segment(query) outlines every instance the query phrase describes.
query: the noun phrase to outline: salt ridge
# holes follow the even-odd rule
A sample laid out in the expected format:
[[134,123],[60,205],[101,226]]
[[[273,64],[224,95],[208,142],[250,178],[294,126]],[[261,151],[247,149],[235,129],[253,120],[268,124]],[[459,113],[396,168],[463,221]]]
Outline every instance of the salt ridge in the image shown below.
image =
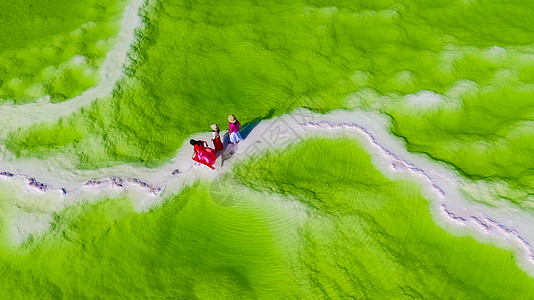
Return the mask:
[[[442,216],[446,217],[453,223],[459,226],[476,225],[481,232],[488,234],[495,234],[512,239],[523,248],[522,251],[528,259],[531,266],[534,266],[534,250],[530,243],[520,234],[518,230],[507,226],[487,216],[481,218],[474,215],[468,215],[464,217],[451,211],[445,203],[441,202],[439,206]],[[428,184],[436,194],[436,199],[446,200],[447,195],[444,190],[437,185],[434,181],[424,170],[405,160],[379,144],[371,132],[367,129],[355,123],[349,123],[343,122],[339,123],[335,123],[328,121],[321,121],[317,122],[309,122],[301,125],[308,127],[318,128],[322,127],[337,130],[350,128],[358,130],[367,135],[370,141],[382,151],[384,156],[390,158],[391,162],[390,166],[396,171],[404,169],[415,175],[421,176],[427,180]]]
[[[534,235],[526,236],[534,220],[523,212],[516,212],[510,207],[502,207],[495,209],[471,203],[458,192],[460,177],[444,167],[421,156],[407,153],[405,149],[387,130],[387,122],[380,121],[383,116],[362,111],[348,112],[334,112],[327,115],[319,115],[303,110],[297,111],[272,120],[261,122],[240,145],[241,149],[234,149],[235,153],[230,164],[219,165],[216,172],[191,166],[190,149],[182,146],[173,160],[160,168],[151,170],[125,165],[121,165],[98,172],[84,172],[64,170],[63,182],[56,177],[57,172],[65,167],[56,160],[41,161],[13,162],[7,165],[11,171],[0,172],[0,179],[4,181],[14,180],[26,182],[26,190],[35,193],[57,192],[60,201],[75,199],[88,190],[98,192],[93,197],[101,197],[100,191],[110,190],[124,192],[133,187],[146,195],[140,195],[139,210],[142,211],[161,203],[165,197],[177,193],[184,187],[200,179],[214,180],[230,171],[235,163],[271,148],[280,149],[305,138],[316,136],[330,136],[331,131],[338,133],[357,129],[375,149],[368,149],[381,157],[375,157],[375,164],[386,172],[401,173],[405,171],[424,180],[423,187],[432,191],[434,195],[428,197],[434,204],[434,212],[439,212],[438,216],[449,222],[440,224],[454,231],[448,224],[453,224],[458,228],[472,225],[476,232],[471,231],[464,233],[476,236],[484,241],[489,234],[495,235],[500,239],[513,240],[521,246],[522,251],[514,248],[528,260],[529,265],[522,265],[534,278],[534,252],[530,243],[534,241]],[[128,54],[135,39],[135,30],[143,24],[138,12],[145,0],[132,0],[125,9],[118,41],[115,46],[107,55],[101,68],[102,80],[100,84],[86,91],[81,95],[68,101],[57,104],[47,103],[34,103],[21,106],[7,105],[0,106],[0,116],[4,121],[0,126],[0,137],[17,127],[45,121],[55,121],[63,116],[71,114],[100,97],[105,97],[110,95],[117,82],[124,75],[124,67],[129,61]],[[264,134],[278,123],[285,126],[290,135],[282,142],[267,142]],[[109,176],[96,180],[99,174],[124,173],[123,170],[138,176],[122,177]],[[368,124],[374,125],[374,130],[354,122],[343,122],[344,119],[367,119]],[[431,166],[430,168],[417,166],[403,158],[408,156]],[[47,184],[37,180],[37,176],[20,175],[30,173],[34,175],[45,174]],[[59,187],[65,180],[71,182],[76,188],[70,189]],[[299,121],[303,115],[315,119],[304,122]],[[395,151],[383,144],[385,142],[396,147]],[[6,162],[0,161],[0,168],[6,166]],[[499,240],[489,239],[493,243],[500,244]],[[513,225],[505,226],[504,221],[509,221]],[[437,183],[437,177],[441,177],[442,183]],[[34,170],[39,163],[42,168]],[[317,120],[329,117],[331,120]],[[319,132],[326,128],[329,132]],[[150,184],[151,180],[160,184]],[[176,166],[180,172],[174,172]],[[305,130],[314,129],[311,133]],[[18,232],[25,232],[17,228]],[[507,242],[504,246],[510,246]]]
[[[457,191],[462,179],[455,172],[423,156],[407,152],[401,142],[390,134],[387,128],[388,121],[378,113],[358,111],[335,111],[326,115],[316,114],[300,108],[292,113],[261,122],[252,130],[244,141],[240,143],[238,148],[226,145],[226,149],[234,154],[222,163],[219,158],[215,172],[202,166],[196,168],[191,159],[191,149],[184,144],[178,151],[177,155],[167,164],[157,169],[152,169],[129,167],[129,172],[136,176],[126,177],[109,176],[102,179],[87,179],[76,188],[68,190],[58,187],[57,182],[38,181],[35,176],[26,176],[7,171],[0,173],[0,178],[7,180],[26,180],[27,187],[37,193],[56,191],[62,202],[70,198],[69,205],[77,203],[77,197],[84,192],[93,191],[95,200],[102,196],[99,192],[110,190],[123,192],[133,187],[138,188],[135,192],[139,199],[136,206],[138,211],[142,212],[160,204],[167,198],[178,193],[185,187],[199,180],[213,181],[232,172],[234,164],[247,159],[253,159],[269,149],[281,150],[301,140],[316,137],[351,137],[362,141],[374,158],[374,164],[385,173],[397,174],[404,178],[410,176],[418,181],[425,190],[432,191],[425,196],[434,204],[434,216],[455,226],[448,226],[438,219],[436,221],[453,231],[460,227],[472,227],[462,234],[472,235],[486,241],[514,250],[528,261],[528,266],[522,265],[530,272],[534,271],[534,251],[531,245],[534,236],[527,236],[527,230],[534,221],[531,217],[519,216],[520,212],[513,213],[514,219],[511,225],[505,223],[510,220],[510,208],[489,208],[470,202]],[[73,169],[72,177],[78,177],[78,182],[87,175]],[[205,139],[210,133],[200,133],[190,138]],[[273,132],[280,134],[273,140]],[[123,173],[118,166],[115,173]],[[361,122],[343,122],[355,119]],[[49,172],[54,173],[54,168],[48,168]],[[152,183],[156,178],[159,184]]]

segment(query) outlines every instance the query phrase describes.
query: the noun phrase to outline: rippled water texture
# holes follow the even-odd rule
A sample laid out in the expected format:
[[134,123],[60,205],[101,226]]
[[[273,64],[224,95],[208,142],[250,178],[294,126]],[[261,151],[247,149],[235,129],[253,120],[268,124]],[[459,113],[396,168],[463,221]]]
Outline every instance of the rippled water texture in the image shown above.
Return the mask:
[[[134,61],[113,97],[99,100],[91,107],[56,124],[41,124],[15,132],[7,142],[8,148],[19,156],[49,157],[57,151],[68,152],[79,167],[94,168],[119,162],[135,162],[150,165],[159,164],[174,153],[182,139],[214,122],[224,124],[229,110],[245,122],[280,114],[299,106],[325,111],[336,108],[372,107],[391,114],[396,122],[396,133],[405,136],[413,150],[429,152],[456,165],[467,173],[475,175],[494,158],[508,165],[503,153],[494,153],[468,160],[474,170],[462,165],[460,160],[479,148],[488,145],[504,133],[532,112],[532,71],[534,60],[531,35],[533,6],[529,1],[516,1],[512,4],[493,1],[303,1],[270,1],[262,4],[246,1],[189,1],[153,1],[144,12],[147,25],[139,37],[142,41],[132,57]],[[409,101],[401,96],[422,90],[450,95],[450,102],[430,97]],[[498,141],[513,145],[528,137]],[[507,176],[505,167],[494,167],[499,176]],[[521,161],[528,173],[528,158],[522,154]],[[445,147],[447,155],[441,154],[439,147]],[[38,136],[40,144],[32,143]],[[424,122],[412,122],[423,118]],[[504,105],[506,110],[498,111]]]
[[[454,237],[436,226],[428,214],[427,201],[421,198],[419,188],[412,182],[387,180],[372,166],[369,155],[356,142],[349,140],[312,140],[293,147],[282,154],[271,152],[265,157],[238,166],[234,176],[225,180],[225,189],[214,194],[209,183],[199,182],[157,208],[143,214],[135,213],[127,199],[112,199],[95,204],[75,206],[55,216],[51,230],[43,236],[29,241],[17,250],[2,250],[0,260],[4,276],[2,293],[44,297],[129,297],[244,298],[316,298],[320,297],[435,298],[452,296],[460,298],[519,298],[534,291],[534,281],[517,268],[509,252],[478,243],[467,237]],[[220,196],[232,197],[232,205],[219,205]],[[238,191],[230,186],[243,184]]]
[[[466,198],[491,207],[505,206],[527,215],[533,210],[534,176],[534,38],[533,1],[448,0],[312,1],[209,1],[153,0],[140,10],[144,23],[129,54],[131,61],[112,94],[54,122],[19,127],[2,140],[3,160],[39,159],[50,170],[59,165],[66,174],[129,163],[133,167],[156,168],[168,162],[190,134],[209,131],[209,124],[216,123],[225,131],[228,114],[233,113],[248,126],[302,106],[321,113],[339,109],[379,112],[388,117],[390,134],[404,141],[407,149],[444,164],[458,174]],[[283,151],[275,149],[235,166],[235,170],[214,181],[200,179],[180,192],[164,196],[164,203],[144,213],[135,210],[128,196],[84,202],[62,210],[44,205],[38,196],[22,201],[20,191],[1,180],[0,184],[0,266],[3,297],[98,298],[120,297],[189,298],[429,298],[522,299],[534,294],[534,280],[519,269],[511,252],[448,233],[434,223],[419,185],[413,181],[387,178],[373,166],[369,155],[356,140],[346,139],[307,139]],[[113,24],[122,1],[86,1],[78,3],[57,0],[34,4],[42,13],[29,11],[32,17],[5,22],[26,10],[30,2],[22,0],[0,12],[0,37],[10,40],[0,45],[0,98],[22,104],[48,94],[53,103],[67,100],[98,82],[94,72],[112,44],[106,43],[117,31]],[[50,228],[33,235],[20,246],[9,244],[8,224],[26,213],[50,223]],[[42,25],[38,31],[10,32],[36,22]]]
[[5,2],[0,13],[0,90],[0,104],[7,102],[22,104],[47,96],[51,102],[62,102],[79,94],[88,88],[94,86],[100,79],[98,69],[106,53],[112,47],[118,28],[117,22],[127,1],[123,0],[96,0],[82,1],[48,0],[40,1],[19,0]]

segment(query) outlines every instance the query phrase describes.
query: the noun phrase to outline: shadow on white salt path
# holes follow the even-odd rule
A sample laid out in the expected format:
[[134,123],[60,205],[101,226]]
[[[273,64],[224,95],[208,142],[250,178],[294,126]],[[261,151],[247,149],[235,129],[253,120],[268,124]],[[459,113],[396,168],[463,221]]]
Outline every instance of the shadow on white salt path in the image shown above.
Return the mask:
[[136,40],[136,31],[143,23],[138,11],[147,0],[131,0],[125,8],[121,22],[121,28],[116,38],[116,42],[114,46],[106,55],[106,57],[100,69],[101,78],[99,84],[87,90],[78,96],[61,103],[50,103],[46,100],[47,96],[40,99],[35,103],[21,105],[5,104],[0,106],[0,138],[5,137],[8,132],[21,126],[29,125],[38,122],[49,122],[56,121],[62,117],[78,111],[81,107],[89,105],[93,101],[98,98],[110,96],[118,80],[123,76],[126,65],[130,62],[128,54],[133,45]]
[[[236,148],[224,150],[235,152],[223,162],[218,158],[215,171],[203,166],[195,166],[191,158],[192,150],[186,139],[174,158],[164,165],[156,169],[138,167],[126,164],[95,170],[76,170],[64,164],[65,159],[58,157],[44,160],[30,159],[10,162],[0,161],[0,180],[25,182],[25,193],[53,193],[56,197],[57,211],[81,201],[95,200],[118,195],[131,197],[137,211],[142,212],[158,205],[165,199],[180,192],[183,187],[190,185],[200,179],[211,181],[230,174],[235,163],[258,158],[262,152],[272,149],[281,150],[300,140],[315,137],[342,138],[357,138],[371,155],[375,166],[391,179],[410,178],[420,183],[425,197],[430,200],[430,211],[436,222],[454,234],[472,236],[482,242],[488,242],[513,251],[518,254],[518,262],[530,275],[534,275],[534,256],[532,246],[534,239],[534,217],[529,213],[507,203],[497,207],[490,207],[465,199],[459,187],[466,181],[448,167],[425,156],[408,152],[402,141],[388,132],[389,120],[379,113],[360,111],[334,111],[325,115],[313,113],[304,109],[298,109],[289,114],[260,122]],[[25,222],[19,221],[13,231],[15,236],[19,232],[26,234],[12,240],[20,242],[29,234],[47,230],[47,222],[33,232],[23,229]],[[190,138],[209,140],[210,132],[196,134]]]
[[[315,114],[301,109],[279,118],[261,122],[239,146],[234,155],[222,165],[220,158],[216,172],[204,167],[194,167],[191,161],[191,150],[188,144],[183,144],[176,156],[168,164],[156,169],[136,167],[127,164],[97,170],[77,171],[66,157],[56,156],[47,160],[27,159],[18,159],[14,161],[0,161],[0,179],[2,184],[11,183],[22,189],[20,202],[35,196],[49,207],[38,212],[22,212],[11,220],[11,236],[14,244],[20,244],[31,235],[47,230],[52,219],[52,214],[81,201],[127,196],[133,199],[136,209],[140,212],[147,210],[199,179],[213,180],[231,170],[234,163],[246,159],[253,159],[266,150],[273,148],[283,148],[301,139],[317,136],[326,137],[352,137],[364,141],[363,145],[372,154],[375,165],[387,175],[393,178],[413,177],[421,183],[426,197],[431,200],[431,211],[437,223],[455,233],[471,235],[483,242],[489,242],[515,251],[518,255],[520,265],[532,275],[534,274],[534,253],[531,245],[534,241],[534,219],[531,214],[509,204],[491,208],[465,199],[460,190],[464,180],[453,171],[441,164],[422,156],[407,152],[401,141],[391,136],[387,130],[388,122],[381,114],[358,111],[350,112],[338,111],[323,115]],[[129,62],[128,53],[136,39],[135,31],[143,24],[138,12],[145,0],[131,0],[125,9],[117,42],[113,49],[108,53],[100,71],[102,75],[101,83],[69,101],[56,104],[40,102],[18,106],[7,104],[0,107],[0,137],[4,137],[9,131],[21,126],[46,121],[50,122],[75,112],[98,98],[110,95],[118,80],[122,77],[125,65]],[[209,139],[209,132],[192,137],[200,139]]]

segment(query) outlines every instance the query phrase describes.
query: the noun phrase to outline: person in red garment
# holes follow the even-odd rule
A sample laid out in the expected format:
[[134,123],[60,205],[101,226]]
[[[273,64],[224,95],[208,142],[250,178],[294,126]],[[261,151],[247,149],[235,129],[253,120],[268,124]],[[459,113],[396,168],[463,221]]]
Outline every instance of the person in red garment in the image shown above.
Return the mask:
[[223,150],[223,143],[221,142],[220,135],[220,131],[219,127],[215,124],[210,125],[210,126],[212,130],[212,134],[213,136],[212,141],[214,145],[215,151],[218,152]]
[[212,169],[216,169],[213,166],[216,160],[216,154],[214,149],[208,147],[207,143],[204,141],[191,139],[190,144],[194,146],[194,152],[192,158],[194,160],[199,163],[201,163],[211,168]]

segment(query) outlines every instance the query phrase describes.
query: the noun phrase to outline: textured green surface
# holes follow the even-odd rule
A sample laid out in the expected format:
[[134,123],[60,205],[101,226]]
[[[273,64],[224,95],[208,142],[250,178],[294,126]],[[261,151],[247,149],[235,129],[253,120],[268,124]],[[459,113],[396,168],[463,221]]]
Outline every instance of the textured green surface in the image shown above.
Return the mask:
[[[507,182],[513,190],[500,196],[522,205],[532,193],[532,164],[534,53],[531,30],[534,5],[529,1],[369,1],[160,1],[153,1],[142,12],[147,25],[140,34],[126,78],[119,83],[113,94],[56,123],[35,125],[12,132],[6,142],[7,148],[19,157],[47,158],[59,153],[71,159],[77,168],[95,168],[129,162],[156,167],[173,156],[183,139],[215,122],[225,129],[227,114],[234,113],[243,123],[280,114],[301,106],[324,112],[337,108],[378,110],[392,116],[392,132],[404,138],[409,149],[452,164],[468,179]],[[313,298],[317,297],[426,298],[525,299],[534,293],[534,281],[517,268],[512,253],[462,237],[454,237],[436,226],[428,214],[428,205],[415,183],[388,180],[370,165],[369,157],[356,142],[313,140],[292,148],[284,154],[272,153],[257,162],[238,165],[235,178],[222,181],[222,187],[201,181],[147,214],[135,214],[128,199],[113,199],[92,205],[83,203],[55,215],[51,229],[43,236],[36,235],[19,248],[7,246],[7,227],[19,211],[49,211],[19,204],[14,212],[8,209],[16,197],[1,192],[1,230],[0,270],[3,296],[64,297],[151,297],[210,298]],[[7,44],[0,54],[33,56],[25,50],[42,44],[35,36],[19,36],[20,44]],[[70,36],[58,42],[74,47],[81,41],[68,35],[83,23],[67,25],[59,33],[50,29],[39,36]],[[412,103],[403,96],[426,89],[446,96]],[[48,61],[25,72],[37,78]],[[6,79],[20,75],[4,66],[0,70]],[[1,79],[0,90],[21,82]],[[66,80],[57,85],[74,89],[78,88]],[[10,91],[21,96],[26,87]],[[103,56],[107,46],[97,51]]]
[[[62,121],[61,125],[49,125],[44,133],[40,131],[41,125],[13,133],[7,147],[19,156],[47,157],[57,150],[72,153],[74,161],[82,168],[94,168],[121,162],[134,162],[150,165],[158,164],[171,156],[184,138],[195,132],[206,130],[208,124],[215,122],[225,127],[227,114],[234,113],[243,122],[270,116],[270,111],[279,115],[301,105],[321,111],[342,107],[352,108],[366,106],[361,103],[346,103],[344,98],[360,88],[371,88],[383,95],[413,93],[423,89],[444,93],[459,80],[471,80],[479,84],[490,82],[499,68],[516,72],[522,81],[533,82],[532,48],[509,48],[505,59],[490,57],[485,53],[487,47],[523,47],[533,42],[530,32],[534,7],[530,1],[515,1],[513,5],[494,1],[319,1],[273,1],[258,3],[251,1],[202,1],[188,2],[167,0],[154,2],[144,14],[148,25],[141,36],[134,63],[128,72],[129,78],[121,82],[113,97],[97,101],[94,106]],[[521,109],[521,105],[510,95],[494,96],[494,105],[508,105]],[[32,131],[39,135],[51,133],[44,145],[35,145],[27,140]],[[53,133],[67,129],[80,132],[80,137],[75,139]],[[511,86],[512,93],[528,96],[532,88]],[[485,114],[485,105],[471,105],[470,115]],[[433,134],[434,124],[418,122],[429,135]],[[400,126],[410,126],[410,120],[397,119]],[[509,121],[513,124],[519,116],[509,115]],[[445,141],[451,138],[447,135],[441,135]],[[382,106],[383,111],[394,113]]]
[[[534,292],[534,281],[515,266],[511,253],[478,243],[467,237],[454,237],[436,226],[428,213],[428,205],[415,184],[405,181],[390,181],[374,168],[367,153],[353,140],[311,140],[293,147],[283,154],[271,153],[259,160],[238,166],[235,179],[223,180],[228,185],[214,193],[213,185],[199,183],[170,199],[161,207],[144,214],[135,214],[127,198],[74,206],[55,216],[52,227],[44,237],[36,237],[16,251],[0,250],[0,268],[2,272],[2,296],[58,298],[130,297],[243,298],[312,298],[367,297],[379,299],[402,298],[525,299]],[[216,202],[225,196],[234,199],[225,206],[214,205],[213,196]],[[238,186],[236,180],[255,190],[229,188]]]
[[[419,188],[415,184],[405,181],[390,181],[374,168],[367,153],[355,141],[343,140],[313,140],[302,144],[281,155],[275,154],[257,164],[241,166],[237,173],[242,182],[256,190],[273,192],[296,197],[309,208],[307,223],[300,232],[299,260],[304,268],[301,279],[311,288],[306,296],[343,297],[355,295],[359,297],[385,298],[526,298],[534,287],[534,281],[523,273],[513,267],[513,260],[508,252],[478,244],[470,238],[460,238],[452,236],[436,226],[429,215],[427,201],[421,197]],[[522,277],[522,281],[510,278],[515,276]]]
[[460,111],[441,110],[417,111],[406,109],[387,108],[394,120],[393,132],[404,138],[409,150],[426,153],[431,157],[451,164],[463,175],[473,180],[504,181],[514,189],[525,190],[527,194],[517,195],[503,192],[502,197],[507,198],[516,203],[521,204],[528,199],[528,194],[534,193],[534,124],[531,120],[534,113],[534,90],[524,82],[504,82],[501,86],[463,96],[463,105]]
[[0,12],[0,83],[0,100],[11,100],[17,104],[26,103],[46,95],[51,96],[51,102],[60,102],[77,95],[99,81],[98,68],[113,44],[112,37],[119,31],[118,22],[127,0],[92,0],[86,1],[52,0],[35,1],[29,0],[17,0],[4,3]]

